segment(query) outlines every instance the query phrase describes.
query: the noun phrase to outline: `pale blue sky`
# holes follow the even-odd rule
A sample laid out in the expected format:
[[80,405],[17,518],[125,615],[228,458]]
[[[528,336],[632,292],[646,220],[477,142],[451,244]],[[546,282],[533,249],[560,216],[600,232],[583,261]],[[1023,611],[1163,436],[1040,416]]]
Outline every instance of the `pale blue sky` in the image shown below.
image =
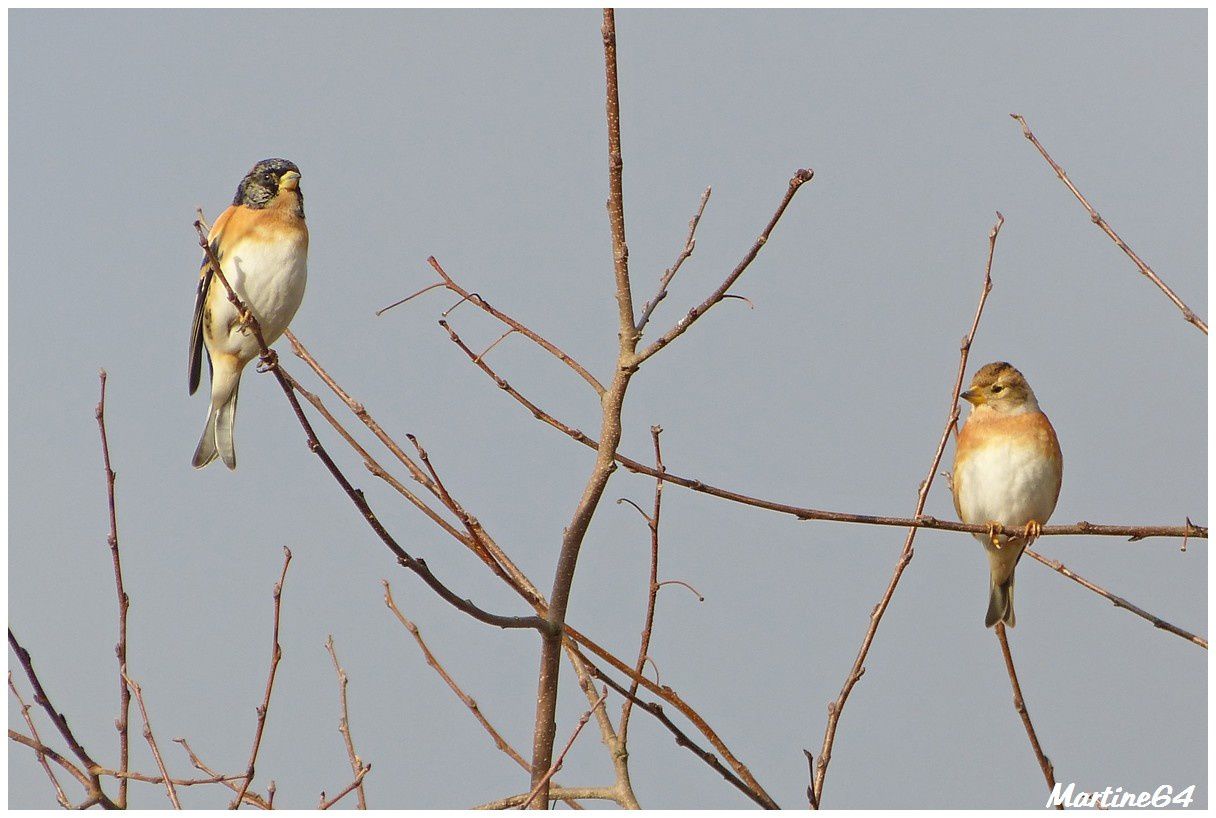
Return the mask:
[[[215,216],[256,160],[283,155],[300,165],[312,238],[309,288],[293,330],[393,435],[418,434],[454,491],[543,589],[593,455],[532,418],[469,364],[434,322],[454,300],[434,292],[376,319],[374,310],[434,280],[426,256],[607,378],[615,353],[599,12],[12,11],[10,12],[10,623],[31,653],[55,703],[101,763],[117,764],[114,602],[96,426],[97,368],[110,371],[109,419],[130,610],[130,671],[142,685],[171,771],[190,773],[172,737],[185,736],[212,765],[235,772],[245,764],[268,657],[272,589],[286,544],[296,552],[284,595],[282,663],[254,787],[277,780],[280,805],[308,807],[349,780],[325,638],[331,632],[349,675],[352,726],[372,807],[463,807],[527,789],[526,780],[443,686],[381,602],[382,576],[455,676],[517,748],[529,748],[538,654],[534,634],[498,632],[458,614],[393,561],[312,454],[274,381],[248,371],[236,430],[240,470],[189,468],[207,401],[186,396],[186,347],[199,253],[191,225],[196,206]],[[661,424],[668,468],[747,493],[824,509],[908,515],[944,422],[958,346],[974,310],[994,210],[1006,215],[971,367],[1006,358],[1025,373],[1058,431],[1067,467],[1055,522],[1207,523],[1205,340],[1090,221],[1007,116],[1018,110],[1118,232],[1206,318],[1206,11],[619,12],[618,21],[628,239],[639,304],[675,257],[703,188],[714,186],[693,255],[650,325],[657,335],[720,282],[759,233],[797,167],[816,171],[736,290],[756,305],[727,301],[641,370],[629,394],[622,451],[647,460],[651,424]],[[783,807],[805,806],[806,764],[901,547],[903,530],[800,522],[672,487],[664,494],[662,576],[695,584],[705,603],[674,587],[661,593],[652,652],[663,678],[700,711]],[[924,531],[842,720],[824,796],[830,807],[1040,807],[1045,795],[992,633],[983,627],[988,571],[980,546],[966,535]],[[1022,563],[1013,646],[1029,708],[1060,780],[1089,789],[1196,785],[1207,803],[1207,652],[1151,626],[1034,562]],[[644,608],[648,545],[644,524],[617,496],[647,504],[653,482],[620,471],[583,547],[569,618],[625,657],[633,655]],[[1039,550],[1177,625],[1206,635],[1207,542],[1044,539]],[[324,440],[397,538],[461,593],[498,612],[527,611],[473,559],[370,475],[331,433]],[[646,807],[744,807],[748,802],[640,712],[631,731],[634,787]],[[591,433],[599,407],[580,379],[515,336],[489,355],[501,375],[556,416]],[[54,807],[53,793],[29,752],[9,749],[10,807]],[[591,725],[559,775],[569,785],[609,783],[612,771]],[[451,321],[475,349],[502,330],[466,304]],[[585,702],[563,695],[557,732],[568,736]],[[937,481],[926,513],[954,518],[946,483]],[[133,785],[133,806],[167,806],[159,787]],[[186,805],[222,807],[224,794],[194,787]],[[284,365],[311,388],[321,388],[281,342]],[[134,767],[153,770],[151,755],[133,732]]]

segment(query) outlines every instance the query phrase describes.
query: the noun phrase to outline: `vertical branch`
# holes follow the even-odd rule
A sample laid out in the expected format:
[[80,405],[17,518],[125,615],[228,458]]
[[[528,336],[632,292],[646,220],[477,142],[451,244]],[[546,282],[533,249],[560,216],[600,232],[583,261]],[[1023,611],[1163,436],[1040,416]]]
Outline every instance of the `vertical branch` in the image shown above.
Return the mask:
[[244,780],[234,799],[229,805],[228,809],[233,810],[238,809],[246,794],[255,774],[255,765],[263,734],[277,668],[282,656],[282,650],[279,642],[281,599],[286,573],[293,555],[289,548],[284,547],[284,562],[280,577],[273,590],[274,611],[273,616],[272,652],[269,672],[262,704],[257,709],[257,725]]
[[[1042,750],[1025,704],[1007,639],[1006,630],[1002,622],[998,622],[995,629],[1009,676],[1013,694],[1013,704],[1022,721],[1034,753],[1043,773],[1049,791],[1054,790],[1055,784],[1054,768]],[[1062,803],[1057,805],[1058,810],[1064,808]]]
[[[606,97],[606,110],[609,158],[609,198],[607,204],[611,232],[620,326],[623,336],[634,336],[635,345],[637,332],[634,324],[633,305],[629,278],[628,257],[625,229],[623,193],[623,157],[621,141],[619,91],[614,10],[609,8],[603,11],[602,37],[605,57]],[[622,346],[626,343],[626,337],[621,337]]]
[[[125,592],[121,567],[116,517],[115,488],[116,474],[112,471],[105,420],[105,405],[107,374],[104,369],[99,371],[100,383],[100,398],[95,410],[95,414],[100,433],[107,492],[109,516],[109,531],[108,542],[111,552],[118,603],[118,642],[116,646],[116,654],[119,667],[120,711],[116,724],[120,737],[120,771],[124,773],[129,771],[129,715],[131,695],[124,678],[127,668],[127,617],[130,599]],[[128,779],[120,778],[116,804],[125,810],[127,803]]]
[[543,776],[541,780],[532,790],[520,809],[528,809],[538,795],[541,788],[547,786],[552,777],[560,770],[564,762],[565,757],[580,733],[589,720],[595,708],[604,702],[607,696],[607,688],[605,688],[601,696],[593,703],[592,708],[584,713],[580,718],[569,740],[557,758]]
[[340,687],[341,715],[339,725],[339,730],[344,740],[352,770],[356,777],[355,788],[357,792],[358,809],[367,810],[365,793],[362,782],[364,766],[355,749],[350,731],[347,694],[348,678],[336,655],[332,635],[328,635],[325,647],[331,656]]
[[1207,335],[1208,327],[1138,255],[1124,241],[1097,212],[1086,198],[1072,182],[1062,167],[1056,163],[1030,130],[1025,120],[1020,114],[1012,113],[1011,117],[1020,124],[1024,137],[1032,143],[1059,178],[1082,205],[1088,213],[1091,221],[1109,237],[1130,259],[1144,276],[1159,288],[1181,312],[1185,320]]
[[548,629],[543,633],[533,743],[531,784],[538,794],[531,804],[532,809],[547,809],[549,805],[547,773],[552,761],[563,628],[579,552],[586,533],[615,465],[615,455],[621,436],[621,414],[626,391],[637,364],[635,352],[639,335],[634,323],[633,307],[629,276],[622,187],[623,161],[621,147],[615,23],[613,9],[604,9],[602,33],[605,62],[606,100],[609,158],[609,190],[608,211],[612,240],[618,314],[618,354],[617,365],[609,388],[601,397],[601,434],[594,467],[572,519],[564,532],[546,618]]
[[[865,672],[864,663],[882,618],[891,600],[904,570],[913,557],[913,544],[918,528],[914,526],[909,528],[905,543],[885,592],[871,613],[869,625],[856,658],[837,698],[828,706],[828,719],[820,755],[816,765],[809,801],[818,809],[822,802],[822,792],[838,723],[846,702],[853,688]],[[994,256],[997,237],[1004,222],[1003,216],[998,212],[997,219],[988,236],[989,246],[983,285],[972,325],[960,346],[960,359],[951,401],[951,409],[934,457],[925,479],[921,484],[913,517],[918,518],[923,511],[927,497],[951,433],[955,428],[959,415],[958,402],[964,379],[968,357],[988,295],[992,287],[991,268]]]
[[[662,459],[659,437],[662,431],[662,426],[651,426],[651,433],[655,454],[656,470],[659,475],[656,479],[652,514],[646,518],[651,535],[651,549],[650,572],[646,611],[635,668],[636,674],[640,677],[647,659],[652,632],[657,596],[660,586],[658,578],[659,532],[663,483],[662,475],[665,469]],[[634,699],[638,691],[639,683],[636,679],[630,683],[629,694],[623,702],[619,731],[620,741],[623,746],[627,746],[629,720]]]

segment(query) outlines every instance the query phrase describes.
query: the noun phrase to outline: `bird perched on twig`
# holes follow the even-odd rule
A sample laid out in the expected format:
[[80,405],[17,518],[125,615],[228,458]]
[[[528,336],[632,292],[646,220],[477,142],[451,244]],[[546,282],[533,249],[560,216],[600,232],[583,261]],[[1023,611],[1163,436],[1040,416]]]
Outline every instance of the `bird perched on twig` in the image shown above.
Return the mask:
[[[207,239],[227,281],[257,321],[268,346],[285,332],[301,302],[306,287],[309,234],[305,222],[298,166],[285,159],[267,159],[257,163],[240,182],[232,205],[214,222]],[[216,277],[209,258],[204,257],[198,286],[190,342],[189,365],[189,392],[194,395],[200,382],[202,353],[205,344],[211,376],[211,402],[206,424],[191,464],[200,469],[219,457],[232,470],[236,465],[233,431],[240,379],[244,367],[260,353],[259,345],[246,320],[228,299],[226,290]]]
[[[1012,628],[1015,624],[1013,597],[1015,568],[1025,548],[1035,539],[1055,508],[1061,487],[1063,460],[1056,433],[1023,375],[1007,362],[988,363],[975,373],[969,388],[959,395],[974,406],[958,437],[952,481],[955,508],[963,522],[988,526],[988,533],[973,535],[984,545],[990,564],[990,597],[985,623],[990,628],[1000,621]],[[1021,530],[1017,534],[997,534],[997,527]]]

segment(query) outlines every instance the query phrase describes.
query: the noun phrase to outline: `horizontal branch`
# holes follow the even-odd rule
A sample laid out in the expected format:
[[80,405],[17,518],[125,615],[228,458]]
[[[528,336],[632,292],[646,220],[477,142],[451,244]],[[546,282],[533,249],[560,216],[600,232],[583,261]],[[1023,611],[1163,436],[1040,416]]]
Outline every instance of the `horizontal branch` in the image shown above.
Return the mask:
[[[790,515],[802,520],[816,520],[895,527],[912,527],[971,533],[988,533],[987,526],[942,520],[929,516],[897,517],[839,512],[798,506],[755,497],[715,486],[695,478],[685,477],[668,470],[662,471],[618,453],[615,460],[631,472],[648,475],[696,491],[742,504]],[[1209,535],[1206,527],[1189,524],[1178,526],[1153,525],[1140,526],[1095,524],[1083,521],[1070,525],[1043,526],[1042,536],[1069,535],[1118,536],[1138,540],[1153,537],[1165,537],[1206,539]],[[598,442],[583,432],[558,420],[521,394],[470,349],[444,320],[439,322],[452,341],[500,388],[528,410],[534,417],[591,449],[597,449]],[[996,533],[1004,533],[1004,529],[998,526]]]
[[[550,799],[572,801],[580,799],[585,800],[617,800],[618,796],[615,788],[607,787],[583,787],[579,788],[557,787],[550,787]],[[522,793],[472,807],[473,810],[499,810],[517,808],[526,803],[531,793]]]

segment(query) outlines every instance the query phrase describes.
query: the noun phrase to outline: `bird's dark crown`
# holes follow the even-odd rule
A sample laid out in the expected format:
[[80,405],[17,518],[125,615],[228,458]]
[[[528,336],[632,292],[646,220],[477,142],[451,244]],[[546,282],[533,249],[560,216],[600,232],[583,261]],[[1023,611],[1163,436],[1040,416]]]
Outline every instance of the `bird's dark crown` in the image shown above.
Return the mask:
[[265,208],[277,196],[282,176],[289,171],[299,172],[299,168],[291,161],[280,158],[270,158],[258,162],[244,177],[238,187],[233,201],[233,205],[242,205],[255,209]]

